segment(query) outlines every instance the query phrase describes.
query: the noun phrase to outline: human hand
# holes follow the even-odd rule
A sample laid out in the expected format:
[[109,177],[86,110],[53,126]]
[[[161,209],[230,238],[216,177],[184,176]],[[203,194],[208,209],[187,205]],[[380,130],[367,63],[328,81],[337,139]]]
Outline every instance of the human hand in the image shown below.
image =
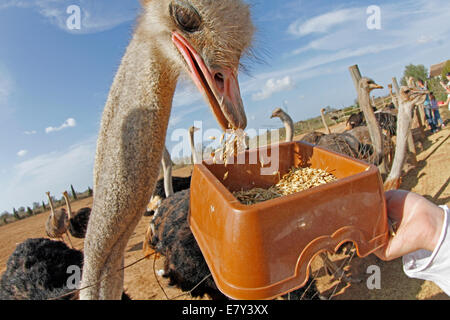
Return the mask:
[[389,261],[421,249],[433,251],[437,246],[444,221],[444,211],[423,197],[414,193],[400,190],[386,192],[386,196],[388,217],[398,226],[395,236],[390,236],[389,240],[386,246],[374,253],[382,260]]

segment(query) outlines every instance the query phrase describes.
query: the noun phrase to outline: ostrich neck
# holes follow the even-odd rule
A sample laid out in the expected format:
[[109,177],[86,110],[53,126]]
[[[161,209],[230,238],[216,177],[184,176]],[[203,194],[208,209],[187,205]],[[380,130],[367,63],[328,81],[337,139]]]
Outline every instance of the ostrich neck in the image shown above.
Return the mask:
[[192,156],[193,164],[199,164],[198,159],[197,153],[195,148],[194,137],[194,132],[189,132],[189,139]]
[[84,249],[85,257],[81,287],[93,286],[80,292],[80,299],[120,299],[123,291],[123,271],[117,272],[124,265],[124,251],[128,241],[144,212],[152,193],[158,176],[170,113],[178,75],[176,71],[159,50],[154,48],[150,39],[141,39],[137,31],[127,49],[112,85],[104,110],[98,139],[94,171],[94,201],[86,236]]
[[361,88],[359,91],[359,99],[360,105],[366,120],[371,140],[376,151],[378,160],[383,158],[383,151],[382,136],[381,131],[379,127],[378,122],[372,109],[370,101],[370,95],[368,91]]
[[72,219],[72,214],[71,205],[68,197],[65,193],[63,196],[66,202],[68,213],[68,218],[71,219]]
[[282,115],[281,119],[285,127],[286,131],[286,142],[290,142],[293,141],[294,133],[294,126],[293,121],[290,116],[286,115]]
[[413,105],[409,103],[400,103],[398,107],[397,130],[397,136],[395,154],[391,170],[387,179],[386,180],[386,184],[392,181],[400,179],[404,163],[406,158],[407,148],[407,138],[410,130],[412,118],[412,111]]
[[325,115],[322,109],[321,114],[321,116],[323,124],[324,124],[324,128],[325,128],[328,134],[331,134],[331,131],[328,126],[326,120]]
[[164,148],[163,156],[162,158],[162,162],[164,177],[164,187],[165,193],[167,198],[173,195],[174,193],[172,181],[172,162],[170,154],[167,149],[168,148]]
[[53,203],[50,195],[47,195],[49,200],[49,204],[51,211],[51,217],[53,225],[57,225],[57,223],[55,215]]

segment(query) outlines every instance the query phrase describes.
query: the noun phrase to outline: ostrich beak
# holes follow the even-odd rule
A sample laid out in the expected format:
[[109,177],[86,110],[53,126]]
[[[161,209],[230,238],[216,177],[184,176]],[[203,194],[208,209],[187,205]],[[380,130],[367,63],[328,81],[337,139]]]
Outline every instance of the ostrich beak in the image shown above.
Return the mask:
[[225,68],[219,68],[211,69],[206,66],[203,59],[184,37],[174,31],[172,35],[172,40],[189,67],[189,74],[198,88],[203,94],[207,100],[216,118],[222,129],[226,130],[230,128],[237,129],[245,129],[247,122],[246,116],[240,92],[236,71]]
[[385,88],[384,87],[375,83],[374,83],[370,85],[370,90],[381,89]]

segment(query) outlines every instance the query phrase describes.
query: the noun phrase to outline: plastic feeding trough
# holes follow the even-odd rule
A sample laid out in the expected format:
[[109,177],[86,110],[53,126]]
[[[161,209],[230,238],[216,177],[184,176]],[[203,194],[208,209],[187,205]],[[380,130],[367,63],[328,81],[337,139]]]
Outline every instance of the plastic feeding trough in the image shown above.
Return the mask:
[[[335,252],[344,242],[353,241],[359,257],[365,257],[385,244],[388,237],[388,225],[382,180],[376,167],[324,149],[300,142],[291,142],[248,151],[240,155],[234,162],[243,164],[216,164],[207,161],[200,165],[196,165],[192,176],[189,220],[190,226],[219,289],[232,299],[272,299],[304,286],[307,281],[310,263],[316,255],[323,251]],[[252,205],[243,205],[233,196],[233,192],[252,189],[256,187],[267,188],[275,184],[293,167],[308,167],[325,170],[333,174],[338,180],[305,191]],[[280,174],[270,174],[278,169]]]

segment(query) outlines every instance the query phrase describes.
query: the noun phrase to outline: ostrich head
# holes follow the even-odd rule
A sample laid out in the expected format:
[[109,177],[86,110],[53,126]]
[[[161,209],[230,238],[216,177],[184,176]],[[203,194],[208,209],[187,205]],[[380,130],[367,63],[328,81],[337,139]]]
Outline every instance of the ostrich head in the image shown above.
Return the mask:
[[224,0],[220,1],[206,0],[141,0],[144,9],[140,19],[137,36],[152,42],[153,46],[158,50],[161,57],[167,57],[174,70],[180,71],[185,70],[205,97],[209,104],[218,122],[224,130],[231,128],[245,129],[247,122],[237,78],[240,58],[249,50],[254,31],[248,6],[240,0]]
[[196,132],[200,130],[201,129],[194,127],[196,126],[193,126],[189,128],[189,134],[192,135]]
[[281,108],[278,108],[274,110],[270,118],[272,119],[277,117],[281,118],[283,116],[284,112]]
[[427,91],[420,90],[416,90],[412,88],[404,86],[402,86],[400,90],[400,94],[401,102],[404,103],[409,103],[412,105],[420,105],[424,103],[426,99]]
[[383,86],[377,84],[374,80],[367,78],[362,78],[359,83],[360,89],[361,89],[366,92],[369,93],[374,90],[377,89],[383,89]]

